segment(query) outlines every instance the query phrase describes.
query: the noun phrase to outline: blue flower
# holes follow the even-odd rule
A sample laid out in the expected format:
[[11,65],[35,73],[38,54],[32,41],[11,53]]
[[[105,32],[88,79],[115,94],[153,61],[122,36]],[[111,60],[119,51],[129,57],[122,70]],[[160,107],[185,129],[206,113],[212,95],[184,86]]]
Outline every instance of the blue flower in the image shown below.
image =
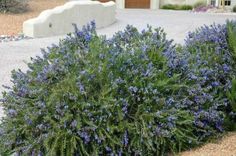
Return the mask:
[[126,130],[123,136],[123,144],[126,148],[127,147],[129,142],[128,133]]

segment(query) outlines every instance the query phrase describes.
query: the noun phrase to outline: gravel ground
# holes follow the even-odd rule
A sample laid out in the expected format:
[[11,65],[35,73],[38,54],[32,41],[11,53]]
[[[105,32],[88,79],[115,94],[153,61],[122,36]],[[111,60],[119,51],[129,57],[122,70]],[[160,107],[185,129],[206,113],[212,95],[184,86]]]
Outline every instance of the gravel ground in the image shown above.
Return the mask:
[[236,156],[236,133],[230,133],[226,135],[221,139],[214,143],[209,143],[203,146],[196,149],[185,152],[179,155],[182,156]]
[[24,34],[21,34],[17,35],[0,35],[0,43],[13,41],[17,41],[25,39],[33,39],[30,37],[24,35]]
[[24,21],[37,16],[44,10],[53,8],[56,6],[64,4],[67,0],[30,0],[29,3],[29,11],[25,13],[19,14],[0,14],[0,35],[17,35],[22,32],[22,26]]

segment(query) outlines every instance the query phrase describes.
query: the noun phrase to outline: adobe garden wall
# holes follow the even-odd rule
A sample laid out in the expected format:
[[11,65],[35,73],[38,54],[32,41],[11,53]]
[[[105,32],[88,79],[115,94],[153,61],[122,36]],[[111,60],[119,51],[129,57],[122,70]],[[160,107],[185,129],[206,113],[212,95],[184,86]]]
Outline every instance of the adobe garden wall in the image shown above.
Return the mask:
[[23,23],[23,32],[26,36],[35,37],[46,37],[58,35],[66,34],[70,32],[73,32],[73,28],[72,23],[76,23],[80,27],[84,25],[93,20],[97,21],[96,22],[97,28],[105,27],[115,22],[116,21],[115,16],[116,8],[116,4],[112,1],[105,3],[101,3],[97,1],[71,1],[62,6],[57,7],[53,9],[44,11],[36,18],[28,20]]

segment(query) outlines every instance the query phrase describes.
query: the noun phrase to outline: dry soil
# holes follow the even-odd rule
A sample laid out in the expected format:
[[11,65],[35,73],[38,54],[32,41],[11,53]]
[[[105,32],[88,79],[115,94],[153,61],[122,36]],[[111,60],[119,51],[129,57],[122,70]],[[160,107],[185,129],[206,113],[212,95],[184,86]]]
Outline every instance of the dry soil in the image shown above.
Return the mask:
[[29,9],[30,10],[26,12],[21,14],[0,14],[0,35],[14,35],[18,34],[22,32],[22,26],[24,21],[34,17],[37,17],[43,10],[50,9],[63,4],[67,1],[65,0],[30,0],[28,4]]

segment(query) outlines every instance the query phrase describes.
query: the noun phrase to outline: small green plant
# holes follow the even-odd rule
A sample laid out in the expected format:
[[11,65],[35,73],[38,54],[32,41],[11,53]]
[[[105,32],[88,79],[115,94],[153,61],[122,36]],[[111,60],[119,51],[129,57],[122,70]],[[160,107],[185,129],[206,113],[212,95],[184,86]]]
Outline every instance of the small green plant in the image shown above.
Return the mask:
[[194,8],[190,5],[180,5],[166,4],[168,5],[164,5],[163,4],[162,9],[173,10],[191,10]]
[[234,22],[228,21],[227,24],[227,29],[228,35],[227,33],[228,38],[227,39],[230,51],[232,55],[232,56],[236,62],[236,28],[235,24],[232,23]]
[[168,9],[166,10],[170,9],[173,9],[174,7],[174,5],[168,4],[165,5],[164,6],[163,4],[162,9]]
[[181,5],[180,10],[192,10],[194,8],[190,5]]
[[236,79],[233,79],[232,82],[232,86],[231,91],[228,92],[227,95],[230,102],[230,106],[229,106],[232,111],[226,118],[225,121],[226,119],[226,123],[225,123],[227,130],[232,130],[230,131],[236,130]]
[[232,88],[230,92],[228,94],[228,99],[229,99],[231,103],[232,111],[236,113],[236,79],[235,79],[233,80],[232,81]]
[[200,1],[196,2],[193,6],[193,8],[206,7],[207,6],[206,1]]
[[22,13],[28,10],[27,0],[0,0],[0,12],[7,13]]
[[[230,102],[229,109],[232,110],[229,115],[229,116],[226,117],[226,121],[227,129],[230,130],[236,130],[236,96],[236,81],[235,76],[234,74],[234,79],[232,81],[232,86],[231,90],[227,93],[227,96]],[[236,26],[232,21],[228,21],[227,24],[227,40],[229,49],[232,57],[235,63],[236,61]]]

